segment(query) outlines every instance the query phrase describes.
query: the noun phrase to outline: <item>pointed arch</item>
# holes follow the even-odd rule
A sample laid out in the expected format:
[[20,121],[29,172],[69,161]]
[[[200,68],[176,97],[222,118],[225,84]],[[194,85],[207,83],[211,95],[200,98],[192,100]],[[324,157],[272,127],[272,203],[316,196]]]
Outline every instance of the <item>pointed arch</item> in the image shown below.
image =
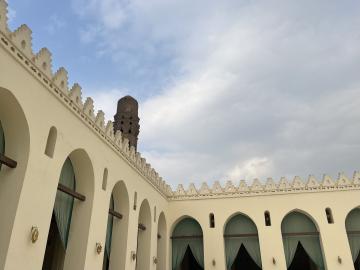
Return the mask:
[[46,155],[51,158],[53,158],[56,144],[57,138],[57,130],[54,126],[50,128],[47,140],[45,151],[45,155]]
[[352,209],[348,214],[345,221],[345,225],[350,248],[355,269],[359,269],[360,253],[360,208],[356,208]]
[[151,224],[152,226],[151,209],[148,200],[144,199],[140,207],[139,212],[139,216],[138,220],[139,226],[138,232],[137,249],[136,270],[150,270],[151,241]]
[[[90,158],[86,151],[82,149],[78,149],[73,151],[69,154],[62,167],[59,179],[59,185],[56,198],[54,204],[54,212],[56,223],[52,222],[49,233],[57,229],[51,226],[57,226],[63,241],[63,257],[61,254],[61,248],[52,252],[47,251],[51,248],[48,244],[45,253],[44,264],[54,264],[64,270],[77,269],[84,269],[86,254],[93,202],[94,188],[94,173],[92,163]],[[75,199],[68,194],[64,194],[60,186],[61,183],[67,189],[76,193],[81,194],[84,198],[80,201]],[[68,232],[64,233],[64,229],[68,227]],[[47,240],[53,236],[50,233]],[[47,256],[53,256],[50,260]],[[63,224],[65,227],[60,228]],[[63,217],[69,215],[65,218]]]
[[[3,139],[2,140],[1,153],[17,162],[17,168],[10,168],[4,165],[0,168],[0,240],[0,250],[7,251],[12,232],[12,229],[23,183],[27,167],[30,147],[30,136],[29,125],[21,105],[13,94],[9,90],[0,87],[0,119]],[[0,252],[0,270],[4,267],[7,252]]]
[[193,256],[195,260],[193,267],[199,269],[204,269],[204,258],[203,235],[203,231],[201,226],[198,221],[193,218],[188,216],[184,216],[174,223],[173,228],[171,239],[172,239],[172,270],[177,270],[183,263],[187,256]]
[[[225,253],[226,257],[226,261],[227,269],[233,269],[234,265],[240,269],[242,268],[251,269],[257,270],[262,268],[262,265],[260,249],[258,234],[258,231],[255,223],[248,216],[241,213],[236,213],[225,223],[224,228]],[[245,260],[246,257],[251,257]],[[246,261],[246,265],[242,265],[245,263]]]
[[[281,229],[283,238],[283,242],[287,266],[290,270],[298,261],[307,261],[309,265],[315,265],[319,269],[324,269],[324,260],[320,240],[320,236],[317,224],[310,215],[301,210],[293,210],[284,217],[281,224]],[[301,259],[297,260],[298,259],[297,255],[301,256]]]
[[[121,219],[117,217],[111,218],[109,214],[110,222],[112,221],[112,228],[107,227],[107,235],[106,244],[108,247],[107,254],[103,255],[109,257],[109,262],[108,269],[113,270],[125,270],[127,246],[128,232],[129,213],[130,209],[130,204],[128,192],[125,183],[122,181],[118,181],[115,185],[112,192],[113,206],[113,210],[121,215]],[[111,241],[111,244],[109,245],[108,241]],[[113,231],[109,232],[110,228]],[[110,202],[110,209],[111,207],[111,200]]]
[[157,255],[158,261],[156,270],[166,270],[166,265],[167,251],[166,245],[167,243],[167,232],[166,228],[167,228],[165,216],[164,212],[161,212],[161,213],[158,219],[158,228],[157,235],[158,233],[157,240]]

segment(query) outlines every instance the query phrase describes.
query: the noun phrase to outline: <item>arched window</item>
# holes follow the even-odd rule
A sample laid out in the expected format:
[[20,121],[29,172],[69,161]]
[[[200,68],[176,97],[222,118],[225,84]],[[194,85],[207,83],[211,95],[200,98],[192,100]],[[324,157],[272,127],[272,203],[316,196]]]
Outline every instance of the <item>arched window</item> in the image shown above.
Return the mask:
[[227,269],[236,269],[259,270],[261,269],[262,265],[258,235],[258,231],[256,226],[254,222],[248,217],[242,214],[237,214],[228,221],[226,225],[224,233],[225,249],[226,261],[227,265]]
[[134,199],[133,210],[136,210],[137,208],[137,192],[135,192],[134,195]]
[[210,228],[215,228],[215,221],[214,214],[212,213],[210,213],[209,218]]
[[271,221],[270,212],[269,211],[265,211],[264,215],[265,219],[265,225],[267,226],[271,226]]
[[353,262],[356,270],[358,270],[360,266],[359,261],[360,263],[360,213],[360,209],[358,208],[354,208],[348,215],[345,222],[348,239],[351,251]]
[[[70,195],[58,189],[56,196],[48,238],[45,254],[43,265],[43,269],[53,269],[53,267],[62,265],[65,259],[66,250],[68,242],[74,199],[75,198]],[[71,191],[75,192],[76,186],[75,175],[72,163],[69,158],[67,158],[62,168],[59,183],[61,185],[71,192]]]
[[57,137],[57,129],[55,127],[51,127],[48,135],[47,142],[46,146],[45,153],[48,157],[53,158],[55,148]]
[[150,251],[151,244],[151,226],[152,222],[151,215],[151,209],[149,204],[146,198],[141,204],[139,210],[138,227],[137,250],[136,266],[135,269],[138,270],[143,270],[150,269],[149,260],[150,262],[151,250]]
[[195,219],[191,218],[185,218],[178,223],[175,228],[172,234],[172,270],[176,270],[185,264],[187,268],[182,269],[204,269],[204,257],[203,236],[203,232],[199,223]]
[[315,225],[309,217],[299,212],[290,212],[283,220],[281,226],[286,261],[288,270],[299,269],[304,265],[309,269],[324,269],[324,262],[321,249],[319,233]]
[[326,208],[325,211],[328,223],[331,224],[335,223],[334,222],[333,216],[332,214],[332,210],[330,208]]
[[108,171],[108,170],[106,167],[104,170],[103,176],[102,189],[105,191],[107,187]]
[[156,219],[157,215],[156,217],[157,213],[157,209],[155,205],[154,208],[154,222],[156,222]]

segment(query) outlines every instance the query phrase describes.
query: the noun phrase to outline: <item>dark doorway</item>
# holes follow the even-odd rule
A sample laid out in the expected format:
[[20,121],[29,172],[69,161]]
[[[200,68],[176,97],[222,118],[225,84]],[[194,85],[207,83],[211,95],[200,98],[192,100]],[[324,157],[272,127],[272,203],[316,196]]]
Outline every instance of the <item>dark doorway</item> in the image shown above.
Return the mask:
[[293,259],[288,270],[318,270],[318,268],[314,262],[311,259],[305,250],[300,242],[298,242],[297,248]]
[[59,270],[63,269],[63,267],[65,256],[65,249],[62,243],[59,231],[54,213],[53,212],[47,241],[45,255],[42,270]]
[[185,253],[183,260],[181,264],[181,270],[203,270],[199,265],[196,260],[189,246],[188,246]]
[[355,270],[360,270],[360,253],[359,253],[354,263],[354,266]]
[[242,246],[240,247],[235,260],[231,268],[231,270],[261,270],[261,269],[253,260],[249,254],[243,244]]

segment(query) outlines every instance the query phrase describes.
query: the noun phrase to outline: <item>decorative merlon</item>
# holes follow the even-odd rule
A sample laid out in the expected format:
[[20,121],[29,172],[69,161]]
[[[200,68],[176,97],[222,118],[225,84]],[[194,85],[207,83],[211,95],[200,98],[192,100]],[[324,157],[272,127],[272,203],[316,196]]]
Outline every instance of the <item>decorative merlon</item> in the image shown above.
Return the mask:
[[221,186],[219,181],[216,181],[211,190],[207,183],[203,183],[199,190],[192,182],[187,190],[184,189],[183,185],[179,185],[175,192],[171,192],[170,200],[177,200],[202,199],[210,198],[233,197],[279,194],[284,194],[323,191],[333,191],[347,189],[360,189],[360,172],[356,171],[351,180],[344,173],[340,173],[335,181],[328,175],[324,174],[321,181],[317,180],[314,175],[309,176],[305,183],[298,175],[294,177],[293,181],[288,181],[286,177],[282,177],[277,184],[272,178],[268,178],[264,184],[257,179],[254,179],[252,183],[248,184],[245,180],[241,180],[237,186],[231,181],[227,181],[223,187]]

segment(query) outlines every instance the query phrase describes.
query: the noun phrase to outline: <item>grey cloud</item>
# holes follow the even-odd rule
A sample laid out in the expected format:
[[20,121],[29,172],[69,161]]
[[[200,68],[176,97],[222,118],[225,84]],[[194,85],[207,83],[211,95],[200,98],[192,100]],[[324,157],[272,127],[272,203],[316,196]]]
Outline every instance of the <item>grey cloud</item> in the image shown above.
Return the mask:
[[151,1],[139,0],[129,2],[125,23],[127,30],[116,30],[103,24],[105,31],[99,33],[109,54],[127,56],[121,60],[136,59],[132,68],[136,69],[146,59],[142,72],[155,72],[161,76],[161,89],[141,102],[141,121],[140,148],[159,172],[172,184],[206,181],[225,180],[234,176],[235,171],[247,178],[249,165],[263,181],[268,176],[274,177],[299,175],[305,177],[311,173],[319,175],[325,172],[335,175],[339,170],[348,173],[359,168],[360,152],[359,136],[360,128],[360,76],[360,18],[358,14],[360,3],[356,1],[233,1]]

